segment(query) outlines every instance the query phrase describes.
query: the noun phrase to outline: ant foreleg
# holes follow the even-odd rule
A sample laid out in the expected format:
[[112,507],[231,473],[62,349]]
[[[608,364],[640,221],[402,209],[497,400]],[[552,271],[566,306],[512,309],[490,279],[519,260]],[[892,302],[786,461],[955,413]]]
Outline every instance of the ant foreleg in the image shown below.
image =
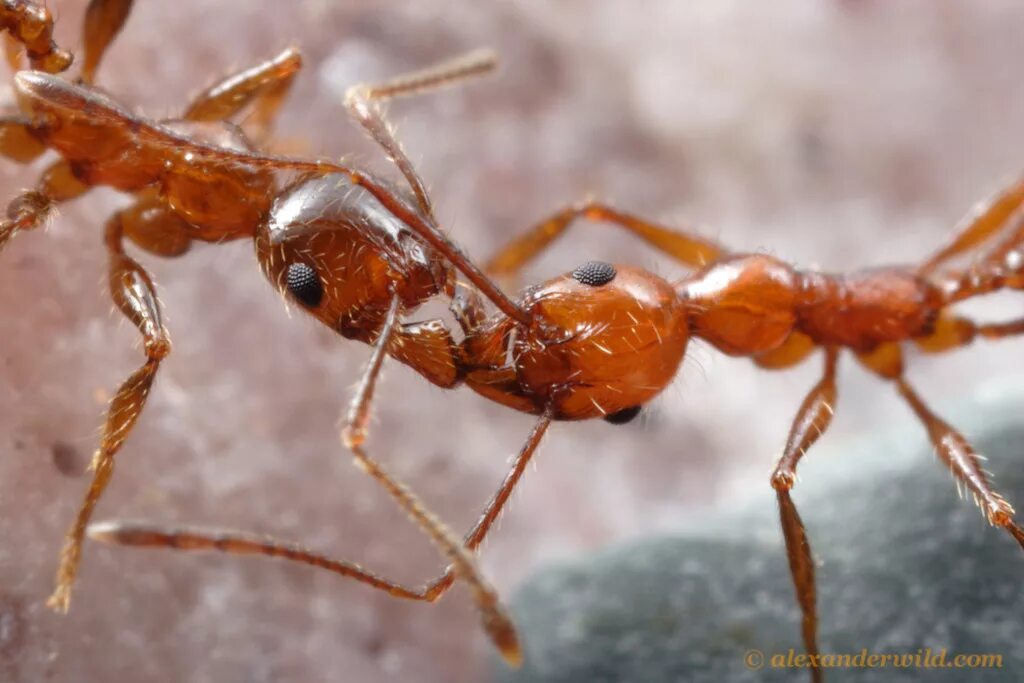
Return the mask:
[[379,483],[431,539],[455,567],[458,574],[468,585],[482,617],[484,629],[507,662],[516,667],[521,660],[521,652],[514,626],[494,590],[480,574],[474,559],[458,539],[437,516],[430,512],[410,489],[389,475],[384,468],[364,450],[362,445],[366,439],[371,402],[389,342],[392,338],[400,306],[400,300],[396,295],[392,300],[385,322],[374,345],[371,358],[349,409],[341,439],[355,457],[357,465]]
[[83,58],[80,79],[83,83],[90,84],[94,82],[97,69],[110,44],[121,31],[132,9],[133,0],[92,0],[87,8],[83,28]]
[[433,91],[494,70],[497,63],[495,55],[489,51],[474,51],[420,71],[401,76],[381,84],[361,84],[349,88],[344,99],[345,106],[353,117],[385,152],[404,176],[415,196],[420,209],[430,220],[435,220],[430,199],[421,179],[394,135],[377,103],[398,97],[411,96]]
[[491,274],[513,276],[565,232],[574,221],[581,218],[596,222],[607,222],[627,230],[660,251],[694,268],[699,268],[724,255],[726,251],[712,241],[694,234],[671,229],[620,211],[608,205],[592,201],[586,201],[565,208],[537,224],[524,234],[502,248],[486,265],[485,271]]
[[[506,503],[525,470],[551,422],[551,415],[543,415],[536,424],[527,440],[514,460],[510,469],[498,490],[489,502],[471,530],[464,538],[463,545],[469,551],[476,551],[500,515]],[[456,574],[457,566],[450,566],[443,575],[427,584],[425,593],[428,600],[436,600],[453,585]]]
[[124,252],[120,214],[116,214],[107,222],[105,240],[110,260],[109,283],[114,303],[135,326],[143,336],[146,361],[119,388],[109,407],[101,442],[92,460],[93,478],[63,547],[56,579],[56,587],[47,604],[57,610],[67,612],[71,590],[80,563],[82,542],[90,518],[112,475],[115,456],[135,424],[144,406],[160,363],[171,351],[170,340],[163,324],[154,284],[147,272]]
[[[810,655],[818,655],[815,573],[813,558],[805,527],[790,496],[790,492],[796,481],[796,467],[800,459],[828,427],[832,419],[836,397],[835,371],[837,358],[837,350],[829,347],[826,351],[824,376],[805,398],[794,421],[784,450],[771,477],[771,483],[777,494],[781,523],[791,575],[802,616],[802,633],[806,652]],[[811,666],[812,681],[821,681],[821,669]]]
[[957,227],[951,240],[921,265],[917,271],[919,275],[928,275],[943,263],[976,247],[985,241],[1005,225],[1024,204],[1024,180],[1020,180],[992,197],[976,206],[974,210],[965,217]]
[[272,58],[224,78],[203,91],[193,99],[183,116],[186,121],[222,121],[230,119],[252,103],[253,108],[243,125],[250,137],[259,142],[265,139],[302,65],[301,53],[295,48],[288,48]]

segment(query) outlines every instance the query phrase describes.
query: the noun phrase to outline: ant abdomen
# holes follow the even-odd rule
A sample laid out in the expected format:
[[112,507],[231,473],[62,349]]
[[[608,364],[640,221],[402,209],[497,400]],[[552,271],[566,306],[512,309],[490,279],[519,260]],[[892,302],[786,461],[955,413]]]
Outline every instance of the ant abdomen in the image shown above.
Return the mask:
[[326,325],[346,337],[371,342],[380,328],[393,296],[399,296],[403,310],[413,309],[443,291],[448,275],[443,261],[398,219],[363,188],[353,185],[348,175],[328,174],[303,178],[284,190],[277,198],[256,231],[255,242],[258,257],[265,274],[275,286]]
[[644,404],[659,394],[676,375],[685,353],[689,335],[685,306],[669,282],[642,269],[590,262],[570,273],[528,290],[518,302],[534,320],[528,328],[509,320],[483,327],[464,341],[465,356],[474,366],[466,373],[466,383],[486,396],[523,411],[523,405],[532,402],[534,414],[548,409],[556,419],[576,420],[613,415]]

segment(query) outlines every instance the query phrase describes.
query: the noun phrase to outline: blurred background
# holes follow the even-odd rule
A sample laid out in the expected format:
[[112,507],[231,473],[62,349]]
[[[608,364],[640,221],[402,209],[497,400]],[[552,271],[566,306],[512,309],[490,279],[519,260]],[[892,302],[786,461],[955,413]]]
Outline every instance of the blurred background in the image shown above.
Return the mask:
[[[1024,4],[1010,0],[703,2],[548,2],[532,0],[513,3],[220,0],[141,1],[106,59],[98,81],[123,101],[154,118],[174,116],[194,93],[221,75],[297,45],[306,63],[278,124],[279,137],[294,150],[355,161],[391,174],[381,155],[347,119],[339,100],[349,85],[399,74],[476,47],[493,46],[503,61],[498,75],[455,90],[393,105],[389,115],[431,190],[441,220],[454,239],[481,261],[540,217],[590,194],[671,225],[691,226],[737,250],[764,250],[808,268],[843,269],[919,260],[943,242],[970,207],[1024,169],[1024,88],[1020,88]],[[321,571],[269,560],[88,546],[71,614],[61,618],[44,608],[63,535],[88,481],[85,471],[106,400],[141,358],[136,331],[110,312],[100,227],[125,198],[102,189],[64,207],[46,233],[19,235],[0,256],[0,675],[2,681],[486,681],[488,647],[462,587],[434,606],[401,602]],[[200,247],[176,261],[141,256],[157,281],[174,344],[141,421],[118,457],[118,469],[96,519],[132,518],[244,529],[296,540],[409,583],[422,583],[443,568],[436,551],[349,459],[337,440],[337,421],[369,352],[286,310],[257,269],[249,242]],[[505,594],[543,564],[615,542],[693,525],[741,499],[771,495],[767,477],[800,401],[821,370],[815,359],[786,373],[767,373],[695,343],[679,379],[636,423],[621,428],[598,423],[555,425],[482,556],[483,569]],[[370,448],[460,533],[472,524],[531,428],[532,419],[486,402],[467,390],[444,392],[394,364],[380,389]],[[911,361],[911,378],[940,413],[1019,379],[1019,347],[1010,342]],[[523,276],[526,285],[593,258],[636,263],[673,278],[685,271],[607,226],[580,225]],[[838,415],[826,439],[833,445],[913,420],[892,392],[847,361],[842,368]],[[51,0],[61,45],[77,51],[85,0]],[[0,198],[32,184],[38,169],[1,164]],[[973,309],[985,316],[1020,310],[1012,299]],[[801,471],[804,488],[829,464],[811,457]]]

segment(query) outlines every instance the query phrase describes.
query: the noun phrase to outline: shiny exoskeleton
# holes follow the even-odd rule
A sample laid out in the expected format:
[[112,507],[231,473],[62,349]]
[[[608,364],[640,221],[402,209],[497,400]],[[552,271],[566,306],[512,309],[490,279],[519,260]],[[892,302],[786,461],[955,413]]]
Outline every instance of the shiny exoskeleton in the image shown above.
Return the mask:
[[[922,421],[943,463],[975,494],[989,521],[1024,544],[1012,507],[992,489],[968,441],[927,407],[903,377],[902,345],[911,342],[928,353],[1024,332],[1024,321],[982,326],[950,311],[961,300],[1005,288],[1024,288],[1024,182],[1012,185],[970,216],[952,242],[921,265],[836,274],[802,271],[770,255],[730,253],[708,240],[591,202],[562,209],[504,248],[481,270],[441,233],[422,182],[382,117],[375,103],[444,86],[490,69],[494,58],[478,53],[388,83],[351,88],[345,104],[354,118],[386,152],[405,178],[405,189],[339,163],[283,158],[261,151],[273,119],[302,62],[293,48],[202,91],[176,121],[145,120],[91,85],[99,59],[128,16],[128,0],[92,0],[86,22],[86,64],[78,83],[37,71],[20,71],[14,79],[21,111],[8,117],[0,151],[21,162],[53,149],[59,156],[33,189],[14,199],[0,225],[0,247],[15,233],[39,227],[57,205],[102,184],[132,194],[136,203],[109,219],[105,230],[113,301],[142,333],[146,360],[119,388],[110,406],[88,493],[68,536],[51,605],[66,610],[85,536],[128,545],[267,554],[322,567],[403,598],[434,601],[459,577],[471,588],[487,632],[509,663],[521,658],[516,632],[492,588],[480,575],[472,554],[490,531],[552,421],[602,418],[616,424],[629,422],[677,376],[691,338],[702,339],[728,355],[748,357],[766,370],[792,367],[820,349],[825,359],[822,379],[804,399],[772,477],[809,653],[817,652],[814,568],[805,530],[790,496],[798,461],[828,426],[836,399],[835,368],[840,351],[848,350],[867,368],[892,384]],[[152,279],[125,250],[125,237],[145,251],[165,256],[182,256],[194,243],[252,239],[263,273],[286,297],[340,335],[372,346],[371,359],[347,414],[342,439],[363,469],[384,487],[443,553],[450,565],[443,575],[419,588],[405,587],[353,564],[311,552],[296,544],[239,533],[114,522],[90,525],[91,515],[111,475],[115,456],[141,412],[161,362],[171,350]],[[365,451],[368,419],[378,375],[387,355],[404,363],[441,388],[465,385],[495,402],[540,417],[505,479],[471,531],[461,540]],[[629,265],[591,262],[509,298],[490,277],[514,275],[580,217],[621,227],[690,268],[690,272],[673,282]],[[460,328],[453,331],[441,320],[408,320],[422,304],[435,298],[447,302]],[[249,114],[241,127],[231,121],[244,110]],[[25,34],[7,28],[28,46]]]

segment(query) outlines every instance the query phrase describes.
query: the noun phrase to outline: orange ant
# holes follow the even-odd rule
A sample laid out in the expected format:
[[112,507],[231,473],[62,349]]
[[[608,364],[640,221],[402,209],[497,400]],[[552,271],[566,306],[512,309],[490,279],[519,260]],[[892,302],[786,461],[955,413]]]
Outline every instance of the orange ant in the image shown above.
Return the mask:
[[[728,355],[749,357],[766,370],[792,367],[820,347],[825,358],[823,376],[802,403],[771,480],[777,496],[788,558],[802,616],[806,651],[817,653],[814,567],[805,529],[790,496],[797,463],[830,423],[836,396],[835,373],[839,350],[848,349],[868,369],[893,384],[923,423],[940,457],[977,498],[990,523],[1006,529],[1024,548],[1024,534],[1009,503],[992,490],[968,441],[927,407],[903,377],[902,342],[933,352],[1024,332],[1024,320],[981,326],[948,310],[959,301],[1005,288],[1024,289],[1024,222],[1017,214],[1024,201],[1024,181],[1011,186],[966,221],[952,242],[918,267],[894,267],[841,275],[801,271],[769,255],[733,254],[710,241],[590,202],[562,210],[507,246],[482,271],[441,233],[423,184],[377,108],[377,102],[438,88],[493,69],[493,57],[478,53],[377,86],[356,86],[345,99],[348,110],[396,164],[410,188],[406,192],[357,169],[325,161],[306,161],[264,154],[257,149],[302,62],[293,49],[202,91],[179,121],[154,122],[130,113],[91,83],[103,51],[120,29],[132,4],[123,0],[91,0],[86,23],[86,66],[78,84],[38,72],[19,72],[14,79],[24,118],[8,122],[37,144],[62,156],[33,189],[14,199],[0,228],[0,246],[16,232],[39,227],[57,204],[102,184],[136,195],[136,204],[114,215],[105,226],[113,301],[144,336],[146,362],[118,388],[93,463],[94,477],[64,547],[51,606],[66,611],[85,536],[119,544],[277,556],[327,569],[403,598],[434,602],[459,578],[469,585],[487,633],[510,665],[522,659],[515,629],[493,589],[480,574],[472,554],[491,529],[552,421],[600,418],[626,423],[675,378],[691,337],[703,339]],[[372,346],[371,357],[348,411],[342,439],[355,458],[429,536],[451,564],[444,574],[420,588],[404,587],[354,564],[311,552],[295,544],[238,533],[119,522],[89,525],[92,513],[110,478],[116,455],[141,411],[161,362],[171,350],[151,278],[123,249],[125,235],[148,252],[180,256],[195,240],[211,242],[251,237],[265,275],[286,295],[334,331]],[[506,477],[471,531],[461,540],[364,450],[375,385],[387,354],[408,365],[439,387],[452,388],[463,383],[489,399],[539,418]],[[515,274],[579,218],[616,224],[695,271],[673,283],[638,268],[593,261],[509,299],[488,275]],[[421,304],[445,296],[462,330],[458,342],[442,321],[400,322]],[[973,267],[956,271],[951,260],[980,253]],[[229,120],[250,107],[254,114],[240,127]]]

